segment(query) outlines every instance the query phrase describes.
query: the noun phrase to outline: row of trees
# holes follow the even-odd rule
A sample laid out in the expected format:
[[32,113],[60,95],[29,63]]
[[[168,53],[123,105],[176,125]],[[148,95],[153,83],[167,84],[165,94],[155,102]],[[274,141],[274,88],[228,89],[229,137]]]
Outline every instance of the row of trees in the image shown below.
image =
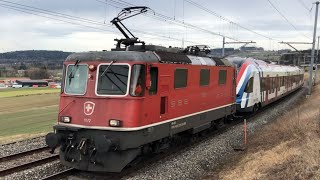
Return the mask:
[[32,68],[25,70],[16,70],[12,68],[8,68],[8,69],[4,67],[0,67],[0,77],[27,77],[31,79],[47,79],[51,77],[49,76],[54,76],[53,74],[51,75],[50,74],[47,69],[47,68],[44,67],[40,68]]

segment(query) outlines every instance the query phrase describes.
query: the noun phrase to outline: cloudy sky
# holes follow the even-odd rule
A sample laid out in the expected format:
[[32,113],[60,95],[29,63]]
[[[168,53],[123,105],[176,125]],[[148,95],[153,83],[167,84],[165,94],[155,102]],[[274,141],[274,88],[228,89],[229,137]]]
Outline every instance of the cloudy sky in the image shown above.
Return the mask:
[[[243,0],[239,1],[233,0],[147,0],[6,0],[0,0],[0,52],[20,50],[41,49],[71,51],[90,51],[108,49],[114,47],[114,38],[122,38],[121,33],[109,22],[120,12],[122,7],[127,7],[131,4],[150,7],[154,12],[145,15],[141,15],[122,21],[139,38],[149,44],[180,47],[192,44],[206,44],[212,47],[217,48],[222,46],[222,38],[219,34],[227,36],[226,42],[243,41],[255,41],[257,46],[272,50],[290,48],[285,45],[279,44],[280,41],[312,42],[312,36],[315,7],[312,0]],[[295,45],[299,49],[311,48],[311,45]],[[239,48],[240,44],[229,44],[225,46]],[[283,17],[271,6],[270,2],[279,10]],[[231,21],[248,29],[242,28],[230,22]],[[192,2],[196,2],[200,7],[195,6]],[[213,13],[220,15],[224,18],[217,17]]]

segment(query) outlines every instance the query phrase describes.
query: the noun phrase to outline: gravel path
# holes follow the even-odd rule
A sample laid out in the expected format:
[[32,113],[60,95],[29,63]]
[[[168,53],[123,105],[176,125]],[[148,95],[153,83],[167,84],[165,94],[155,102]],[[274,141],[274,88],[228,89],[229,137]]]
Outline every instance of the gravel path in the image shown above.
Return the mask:
[[[212,137],[200,144],[189,148],[178,154],[173,154],[166,158],[147,167],[138,170],[135,174],[121,178],[124,179],[134,179],[138,180],[145,179],[198,179],[208,170],[217,167],[224,160],[231,156],[236,155],[233,149],[233,147],[241,144],[243,135],[242,131],[244,126],[238,125],[231,128],[222,134]],[[284,112],[295,105],[300,99],[305,97],[306,89],[303,88],[290,97],[286,98],[286,100],[279,103],[275,107],[270,108],[256,116],[254,120],[247,123],[248,133],[250,135],[262,128],[264,124],[271,122]]]
[[16,153],[28,151],[28,150],[37,148],[45,146],[45,141],[44,137],[38,137],[36,138],[28,139],[20,141],[13,143],[0,145],[0,157],[2,157],[14,154]]

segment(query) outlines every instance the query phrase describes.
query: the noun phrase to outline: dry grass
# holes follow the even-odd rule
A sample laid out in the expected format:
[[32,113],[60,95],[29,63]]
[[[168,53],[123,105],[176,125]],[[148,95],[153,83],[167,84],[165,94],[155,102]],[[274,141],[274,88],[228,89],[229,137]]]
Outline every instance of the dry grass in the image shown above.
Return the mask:
[[222,166],[219,170],[215,170],[207,174],[203,179],[226,179],[224,180],[245,179],[320,179],[320,86],[319,84],[314,88],[312,96],[302,101],[299,105],[287,112],[273,123],[268,125],[261,131],[248,138],[248,147],[247,151],[243,153],[239,153],[237,157],[230,162],[228,162]]

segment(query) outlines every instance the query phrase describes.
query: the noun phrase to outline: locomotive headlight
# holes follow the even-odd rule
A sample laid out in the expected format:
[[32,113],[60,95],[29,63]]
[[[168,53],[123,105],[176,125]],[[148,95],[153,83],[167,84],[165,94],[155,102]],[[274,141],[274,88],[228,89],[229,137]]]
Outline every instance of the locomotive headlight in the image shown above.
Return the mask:
[[66,123],[70,123],[71,121],[71,117],[67,116],[61,116],[60,119],[61,122]]
[[110,119],[109,121],[109,125],[112,127],[121,127],[122,126],[122,122],[120,120]]
[[93,64],[89,65],[89,67],[88,67],[90,71],[94,71],[96,69],[95,65],[91,65]]

